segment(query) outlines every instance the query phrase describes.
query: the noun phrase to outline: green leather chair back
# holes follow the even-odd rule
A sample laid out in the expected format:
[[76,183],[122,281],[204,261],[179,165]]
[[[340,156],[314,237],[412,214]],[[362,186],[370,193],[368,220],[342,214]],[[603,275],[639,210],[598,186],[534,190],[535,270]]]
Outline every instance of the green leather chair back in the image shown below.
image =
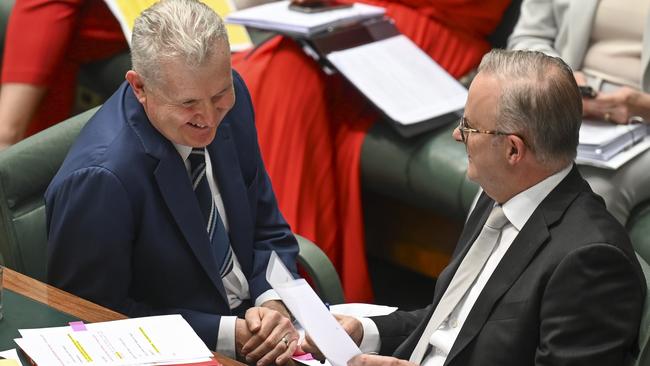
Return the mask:
[[61,165],[72,143],[84,125],[95,112],[95,108],[65,121],[28,138],[0,153],[0,259],[4,265],[39,280],[46,280],[46,244],[47,240],[44,198],[44,192]]
[[637,257],[644,273],[645,278],[648,291],[646,295],[642,319],[641,320],[639,334],[639,339],[640,351],[639,356],[633,366],[650,366],[650,266],[646,260],[637,253]]
[[3,51],[4,53],[4,42],[8,20],[10,14],[14,4],[14,0],[2,0],[0,3],[0,68],[1,70]]
[[296,234],[296,238],[298,242],[299,246],[298,265],[305,271],[312,281],[312,285],[322,301],[332,305],[344,303],[344,297],[340,279],[334,267],[329,259],[323,251],[311,241],[301,236]]

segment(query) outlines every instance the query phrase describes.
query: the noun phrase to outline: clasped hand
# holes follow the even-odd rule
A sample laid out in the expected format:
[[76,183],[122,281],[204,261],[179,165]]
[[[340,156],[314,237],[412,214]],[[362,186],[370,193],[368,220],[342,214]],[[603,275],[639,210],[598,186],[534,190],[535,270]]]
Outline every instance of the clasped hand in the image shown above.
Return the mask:
[[245,319],[237,319],[235,331],[236,352],[249,363],[256,362],[256,366],[265,366],[273,363],[282,365],[288,362],[296,349],[299,338],[299,334],[293,326],[286,309],[279,301],[266,302],[262,307],[253,307],[246,312]]

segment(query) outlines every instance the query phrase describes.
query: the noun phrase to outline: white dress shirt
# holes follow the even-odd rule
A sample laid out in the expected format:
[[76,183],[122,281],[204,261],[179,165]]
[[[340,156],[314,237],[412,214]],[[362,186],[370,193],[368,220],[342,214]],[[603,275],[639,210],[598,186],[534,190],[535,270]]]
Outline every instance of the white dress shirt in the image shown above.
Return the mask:
[[[248,281],[242,271],[241,266],[234,251],[233,252],[233,267],[230,273],[223,278],[223,283],[228,299],[230,308],[233,309],[239,306],[243,300],[250,299],[250,295]],[[220,321],[216,351],[228,357],[232,358],[236,358],[235,345],[235,332],[236,316],[222,316]],[[229,226],[224,204],[219,189],[218,183],[214,176],[210,157],[206,149],[205,153],[206,163],[206,177],[218,211],[225,228],[226,232],[229,232]],[[173,143],[184,162],[189,177],[190,171],[190,164],[188,158],[193,148],[191,147]],[[280,298],[276,292],[271,289],[263,293],[255,299],[254,306],[259,306],[265,302],[271,300],[279,300]]]
[[[569,166],[513,197],[502,205],[503,211],[509,222],[505,225],[494,249],[477,278],[463,298],[449,316],[431,336],[429,340],[432,349],[422,362],[422,366],[442,366],[477,299],[498,265],[520,231],[533,213],[544,199],[570,172],[572,165]],[[364,336],[360,347],[363,352],[377,352],[381,346],[377,326],[369,319],[360,319],[364,328]]]

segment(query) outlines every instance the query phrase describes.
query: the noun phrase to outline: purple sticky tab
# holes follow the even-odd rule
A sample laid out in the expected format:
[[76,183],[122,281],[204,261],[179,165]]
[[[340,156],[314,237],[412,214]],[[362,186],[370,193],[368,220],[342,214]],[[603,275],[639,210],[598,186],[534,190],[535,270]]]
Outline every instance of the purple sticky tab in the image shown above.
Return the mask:
[[74,331],[85,331],[87,330],[83,321],[77,321],[73,322],[70,322],[69,324],[73,330]]

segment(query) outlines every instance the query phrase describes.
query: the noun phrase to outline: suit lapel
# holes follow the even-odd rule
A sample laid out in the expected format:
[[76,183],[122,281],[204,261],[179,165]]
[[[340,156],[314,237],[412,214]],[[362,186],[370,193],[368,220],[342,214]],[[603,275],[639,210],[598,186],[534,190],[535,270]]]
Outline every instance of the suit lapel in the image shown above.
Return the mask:
[[186,171],[183,161],[171,142],[162,136],[151,124],[147,118],[142,107],[133,94],[132,89],[128,88],[125,94],[126,115],[129,123],[142,142],[145,152],[159,161],[154,173],[155,180],[160,190],[163,199],[176,223],[197,259],[216,288],[227,304],[227,298],[221,277],[210,248],[209,240],[202,215],[198,206],[191,203],[196,200],[188,175],[182,173]]
[[434,294],[433,303],[431,310],[414,331],[395,352],[395,355],[400,357],[409,358],[414,349],[419,342],[428,340],[423,340],[422,336],[428,324],[433,313],[459,266],[469,249],[480,233],[488,217],[494,203],[485,193],[482,193],[464,228],[450,262],[437,278]]
[[213,170],[221,195],[227,215],[231,245],[244,272],[252,266],[251,244],[253,233],[253,223],[251,219],[248,196],[246,190],[246,185],[242,175],[236,147],[232,137],[229,124],[225,120],[220,126],[215,141],[208,148],[213,165]]
[[496,303],[509,289],[527,267],[536,254],[550,238],[549,227],[553,226],[562,216],[568,207],[581,191],[585,190],[586,184],[574,166],[568,176],[545,198],[526,223],[509,248],[485,286],[471,310],[447,358],[445,365],[449,364],[476,336],[480,332],[492,311]]
[[435,308],[440,300],[469,249],[480,233],[489,215],[494,203],[485,193],[482,193],[477,206],[472,213],[465,226],[466,229],[462,232],[450,263],[441,273],[436,282],[436,286],[435,290],[433,303]]

